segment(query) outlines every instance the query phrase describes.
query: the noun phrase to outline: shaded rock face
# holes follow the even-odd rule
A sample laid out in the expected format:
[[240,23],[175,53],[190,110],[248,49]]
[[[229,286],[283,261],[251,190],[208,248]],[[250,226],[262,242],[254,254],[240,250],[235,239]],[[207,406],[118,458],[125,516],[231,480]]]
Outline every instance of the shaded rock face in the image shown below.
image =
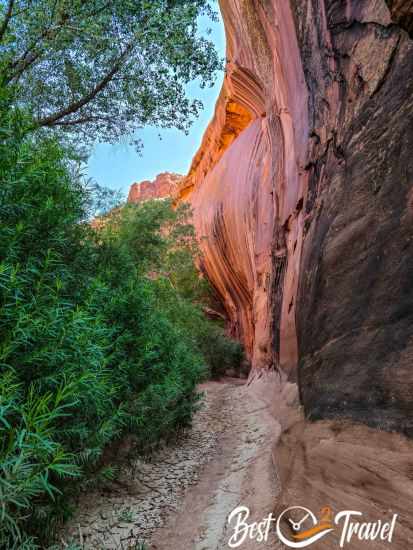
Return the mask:
[[181,175],[172,173],[165,172],[157,175],[154,181],[144,181],[139,183],[135,183],[131,185],[128,196],[128,202],[137,203],[151,199],[172,197],[176,194],[178,185],[181,181],[183,177]]
[[[342,547],[353,550],[394,548],[400,550],[410,549],[413,538],[413,521],[411,515],[411,505],[413,497],[412,466],[413,441],[400,434],[389,433],[347,420],[323,420],[312,422],[305,420],[299,400],[296,384],[286,381],[285,377],[273,372],[264,372],[250,387],[250,391],[255,392],[279,425],[279,429],[275,429],[275,444],[273,448],[272,459],[277,477],[280,482],[280,492],[274,500],[273,511],[276,517],[290,507],[303,506],[311,510],[319,518],[323,515],[321,511],[328,507],[332,510],[334,516],[342,510],[353,510],[362,513],[360,517],[352,517],[353,521],[368,522],[389,522],[397,513],[397,519],[392,542],[377,537],[374,541],[360,540],[355,533]],[[330,534],[308,547],[323,550],[339,548],[343,531],[343,519]],[[284,517],[282,529],[285,534],[294,535],[289,522]],[[302,514],[295,519],[302,519]]]
[[409,32],[410,36],[413,36],[413,0],[386,0],[388,6],[390,10],[393,21],[408,32]]
[[412,435],[413,419],[410,413],[413,390],[409,371],[413,357],[413,257],[412,253],[413,185],[413,46],[405,13],[408,1],[363,0],[342,2],[335,0],[224,0],[220,3],[226,28],[228,68],[215,113],[188,176],[179,185],[181,199],[192,201],[194,220],[204,254],[203,267],[226,308],[232,334],[243,340],[256,373],[261,368],[281,368],[293,382],[298,377],[301,401],[309,418],[347,418]]
[[[274,414],[282,424],[282,434],[273,454],[274,459],[280,478],[282,490],[275,504],[276,516],[289,507],[299,505],[307,507],[320,517],[320,513],[327,505],[333,512],[334,516],[342,510],[353,510],[362,513],[359,517],[353,516],[352,521],[369,522],[389,522],[396,513],[397,517],[392,543],[377,537],[374,541],[360,540],[356,534],[344,543],[344,547],[353,550],[368,548],[383,550],[390,547],[399,550],[410,548],[413,537],[413,522],[411,516],[411,505],[413,497],[413,487],[411,471],[411,459],[413,451],[413,441],[398,433],[388,433],[349,421],[337,420],[324,420],[310,423],[303,419],[292,399],[295,385],[287,383],[281,391],[276,391],[277,399]],[[342,519],[331,533],[312,545],[319,550],[339,549],[344,527]],[[264,393],[271,382],[266,379]],[[288,524],[284,524],[284,532],[288,532]]]
[[297,311],[300,391],[306,414],[311,418],[347,417],[389,430],[399,430],[413,436],[412,406],[413,390],[411,370],[413,362],[413,207],[413,42],[405,31],[393,24],[385,2],[347,2],[298,0],[293,2],[302,59],[309,91],[309,127],[308,188],[305,206],[305,220]]

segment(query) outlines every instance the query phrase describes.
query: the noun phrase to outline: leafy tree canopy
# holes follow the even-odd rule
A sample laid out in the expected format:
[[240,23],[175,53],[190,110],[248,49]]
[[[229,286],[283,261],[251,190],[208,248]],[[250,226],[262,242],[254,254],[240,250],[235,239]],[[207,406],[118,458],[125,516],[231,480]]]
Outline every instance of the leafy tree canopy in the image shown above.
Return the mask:
[[19,104],[29,107],[33,114],[36,127],[66,130],[67,135],[88,144],[97,140],[113,142],[147,124],[163,127],[176,127],[185,131],[202,106],[200,100],[190,100],[185,93],[185,84],[198,78],[203,86],[212,84],[220,62],[212,43],[200,34],[198,26],[199,16],[205,15],[214,19],[216,15],[208,0],[0,0],[0,78],[2,84],[14,88]]

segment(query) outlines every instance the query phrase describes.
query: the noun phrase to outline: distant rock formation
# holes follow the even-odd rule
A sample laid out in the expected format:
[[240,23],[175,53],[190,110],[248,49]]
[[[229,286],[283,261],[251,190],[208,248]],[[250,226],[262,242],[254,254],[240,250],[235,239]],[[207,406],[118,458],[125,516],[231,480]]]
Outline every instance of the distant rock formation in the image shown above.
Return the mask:
[[172,197],[177,193],[178,184],[182,181],[183,176],[173,173],[166,172],[158,174],[153,181],[146,180],[139,183],[133,183],[130,188],[128,196],[128,202],[137,203],[151,199]]

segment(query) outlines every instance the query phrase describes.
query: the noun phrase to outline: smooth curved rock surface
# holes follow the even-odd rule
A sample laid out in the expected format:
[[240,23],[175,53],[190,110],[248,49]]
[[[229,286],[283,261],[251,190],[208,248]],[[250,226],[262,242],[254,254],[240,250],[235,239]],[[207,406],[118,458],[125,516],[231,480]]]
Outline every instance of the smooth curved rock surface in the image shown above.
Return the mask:
[[[262,369],[280,369],[293,381],[298,381],[301,401],[308,419],[350,419],[387,430],[397,430],[413,436],[413,385],[411,372],[413,357],[413,42],[409,35],[412,0],[267,0],[221,0],[227,38],[227,71],[215,112],[187,177],[177,182],[177,199],[190,201],[194,210],[194,220],[204,257],[202,266],[226,309],[230,333],[243,341],[251,361],[253,378]],[[131,193],[132,199],[145,194],[136,188]]]
[[[393,547],[402,550],[411,546],[413,531],[411,513],[413,493],[412,462],[413,433],[413,49],[410,0],[220,0],[227,36],[228,69],[214,115],[187,177],[179,183],[177,197],[192,202],[194,221],[205,258],[202,266],[226,309],[231,333],[244,341],[253,366],[248,386],[269,406],[279,425],[274,457],[283,484],[277,511],[296,505],[307,506],[315,512],[326,505],[338,510],[359,510],[368,521],[386,520],[395,512],[399,518]],[[337,533],[316,543],[319,549],[338,544]],[[378,550],[389,546],[381,540],[369,544]],[[356,539],[347,548],[365,548]]]
[[367,0],[339,2],[335,0],[293,0],[289,1],[221,0],[227,38],[228,70],[214,115],[188,176],[180,185],[180,197],[193,203],[194,219],[204,254],[203,267],[226,308],[231,333],[244,341],[255,373],[261,368],[279,368],[299,383],[301,401],[309,418],[349,418],[389,430],[397,430],[412,435],[413,384],[410,372],[413,356],[413,255],[411,251],[413,211],[413,44],[404,24],[410,1]]
[[294,371],[297,361],[297,346],[295,324],[295,298],[300,261],[303,218],[303,203],[307,178],[305,169],[308,131],[307,112],[307,92],[295,35],[293,15],[287,2],[278,2],[229,1],[220,3],[227,34],[227,72],[214,117],[206,132],[202,145],[194,160],[189,176],[182,185],[181,198],[190,200],[194,208],[194,220],[204,254],[204,269],[224,304],[229,317],[231,334],[242,339],[255,368],[269,368],[280,365],[287,370]]

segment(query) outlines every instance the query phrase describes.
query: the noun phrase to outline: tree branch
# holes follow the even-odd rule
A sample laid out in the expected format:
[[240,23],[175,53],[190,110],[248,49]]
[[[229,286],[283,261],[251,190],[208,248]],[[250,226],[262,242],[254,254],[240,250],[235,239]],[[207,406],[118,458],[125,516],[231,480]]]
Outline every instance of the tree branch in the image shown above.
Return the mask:
[[6,78],[6,83],[9,83],[13,81],[17,82],[27,68],[28,69],[44,52],[43,40],[52,40],[56,38],[58,34],[70,21],[70,17],[61,19],[58,23],[54,22],[56,13],[57,1],[59,0],[55,0],[52,10],[49,24],[42,31],[38,37],[29,44],[25,51],[21,54],[19,58],[9,63],[8,69],[17,69]]
[[9,0],[8,5],[7,11],[4,19],[0,27],[0,41],[2,40],[5,33],[7,29],[9,22],[11,18],[15,0]]
[[59,111],[50,115],[46,116],[35,121],[35,126],[39,127],[48,126],[52,126],[65,117],[76,112],[89,103],[105,88],[121,68],[122,64],[133,48],[134,43],[132,41],[126,48],[116,61],[109,72],[105,76],[91,91],[78,100],[71,103]]
[[82,117],[77,119],[62,121],[57,121],[53,124],[56,126],[74,126],[80,124],[82,124],[99,120],[98,117],[94,117],[90,116],[91,117],[85,116],[87,117]]
[[7,78],[6,82],[7,84],[13,81],[14,79],[15,83],[17,83],[24,71],[28,69],[41,55],[42,52],[38,51],[36,53],[32,53],[26,56],[28,57],[20,63],[20,67],[11,75]]
[[53,125],[56,126],[74,126],[79,124],[83,124],[89,122],[99,121],[103,120],[109,122],[114,122],[114,119],[110,117],[87,116],[86,116],[75,119],[65,120],[56,121]]
[[19,58],[8,64],[8,69],[17,69],[6,78],[6,83],[9,83],[14,80],[17,82],[24,71],[32,65],[43,53],[42,49],[37,47],[42,40],[55,38],[61,27],[57,27],[53,28],[49,26],[48,28],[44,29],[42,33],[26,48],[25,52],[21,54]]

